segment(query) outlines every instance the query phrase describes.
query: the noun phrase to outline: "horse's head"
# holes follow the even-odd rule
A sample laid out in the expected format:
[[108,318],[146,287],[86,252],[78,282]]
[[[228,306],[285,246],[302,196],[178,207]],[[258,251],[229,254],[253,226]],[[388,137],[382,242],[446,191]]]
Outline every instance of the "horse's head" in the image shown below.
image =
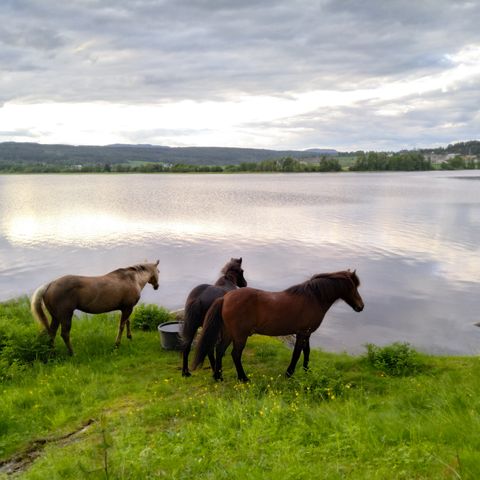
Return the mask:
[[153,287],[156,291],[159,287],[159,270],[158,266],[159,264],[159,260],[158,260],[154,263],[149,265],[149,270],[151,274],[149,278],[148,283],[150,283]]
[[244,271],[241,266],[242,264],[242,257],[238,258],[233,258],[226,264],[222,270],[223,274],[238,287],[246,287],[247,283],[244,277]]
[[361,312],[364,308],[364,304],[363,300],[358,291],[358,287],[360,286],[360,281],[357,275],[355,270],[351,273],[349,269],[346,273],[348,287],[344,291],[341,297],[351,308],[357,312]]
[[239,287],[245,287],[247,286],[247,282],[244,277],[244,270],[240,267],[235,271],[236,279],[236,285]]

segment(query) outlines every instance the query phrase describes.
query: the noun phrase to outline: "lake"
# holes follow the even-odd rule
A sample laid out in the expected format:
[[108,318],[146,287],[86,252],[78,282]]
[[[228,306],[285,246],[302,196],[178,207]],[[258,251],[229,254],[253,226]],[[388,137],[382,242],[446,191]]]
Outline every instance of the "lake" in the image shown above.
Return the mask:
[[480,354],[480,328],[473,325],[480,320],[480,173],[473,171],[455,172],[302,174],[179,175],[0,175],[0,301],[31,293],[36,287],[66,273],[95,275],[148,260],[160,259],[160,288],[156,292],[147,284],[142,295],[142,302],[155,303],[174,309],[181,308],[190,289],[200,283],[213,283],[229,257],[243,257],[245,276],[250,286],[271,290],[280,290],[305,280],[316,273],[356,268],[362,283],[360,291],[365,303],[365,311],[357,314],[342,302],[335,303],[312,338],[312,344],[331,351],[363,352],[365,343],[383,344],[405,340],[421,350],[445,354]]

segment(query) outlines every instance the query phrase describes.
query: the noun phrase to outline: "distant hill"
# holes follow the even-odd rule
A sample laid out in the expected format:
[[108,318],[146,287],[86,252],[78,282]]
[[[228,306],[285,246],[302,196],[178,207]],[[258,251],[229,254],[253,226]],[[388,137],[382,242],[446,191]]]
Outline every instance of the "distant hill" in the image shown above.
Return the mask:
[[338,152],[336,150],[332,149],[310,148],[312,149],[308,149],[304,150],[304,152],[311,153],[313,154],[322,156],[323,155],[330,155],[334,156],[338,155]]
[[176,147],[145,145],[133,145],[117,144],[105,146],[87,146],[53,145],[33,143],[0,142],[0,165],[23,164],[82,165],[113,164],[124,164],[132,162],[156,162],[174,164],[205,165],[236,165],[246,162],[259,162],[270,159],[276,159],[289,156],[299,159],[309,158],[327,155],[336,155],[337,151],[330,149],[311,149],[302,151],[288,150],[276,150],[244,148],[208,147]]

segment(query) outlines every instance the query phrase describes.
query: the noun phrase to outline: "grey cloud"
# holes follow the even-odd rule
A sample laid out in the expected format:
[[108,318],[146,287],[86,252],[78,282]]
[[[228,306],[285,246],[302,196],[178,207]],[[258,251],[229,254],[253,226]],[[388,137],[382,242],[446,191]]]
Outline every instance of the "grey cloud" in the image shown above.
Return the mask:
[[4,131],[0,130],[0,138],[4,137],[13,138],[11,137],[20,138],[31,139],[35,137],[36,135],[30,131],[26,129],[14,129],[16,130]]
[[[456,51],[466,43],[478,40],[479,9],[461,10],[462,2],[420,2],[419,6],[402,2],[350,2],[346,1],[324,2],[207,2],[145,1],[137,2],[77,1],[60,5],[56,2],[12,2],[0,8],[5,23],[10,25],[10,34],[1,37],[4,44],[15,45],[24,61],[34,63],[28,49],[34,47],[55,51],[55,56],[41,55],[35,64],[46,68],[45,74],[39,78],[38,90],[42,95],[64,95],[65,100],[94,100],[103,94],[108,98],[150,101],[165,98],[226,96],[234,92],[279,94],[293,90],[307,90],[313,88],[350,88],[354,85],[377,84],[385,79],[420,70],[427,72],[445,67],[444,55]],[[24,95],[20,89],[11,89],[11,99]],[[60,74],[67,89],[54,80]],[[122,77],[130,78],[127,89]],[[25,33],[15,35],[11,33],[20,30]],[[94,92],[90,83],[97,84]],[[71,99],[73,88],[77,93]]]
[[[209,0],[193,1],[161,0],[73,0],[61,3],[53,0],[4,0],[0,5],[0,20],[5,27],[0,34],[0,62],[9,75],[0,79],[0,88],[3,100],[85,102],[98,100],[127,103],[148,103],[182,99],[205,100],[221,100],[240,94],[282,96],[314,89],[345,90],[376,87],[387,82],[439,73],[452,65],[447,55],[454,54],[466,46],[480,44],[480,6],[477,2],[441,0],[423,0],[419,2],[368,0],[360,2],[353,0],[298,0],[264,1]],[[361,110],[349,112],[356,126],[360,126],[363,118],[369,118],[382,132],[384,121],[392,127],[392,136],[397,127],[411,135],[410,122],[421,122],[420,112],[377,121],[376,106],[362,105]],[[455,109],[469,109],[468,97],[473,93],[462,86],[463,94],[452,94],[445,112],[432,106],[432,116],[451,118]],[[352,135],[353,128],[344,132]],[[346,109],[336,109],[344,114]]]
[[20,48],[30,48],[36,50],[52,50],[60,47],[65,43],[59,34],[52,32],[46,28],[38,27],[32,27],[27,21],[26,25],[17,25],[15,29],[10,28],[8,25],[3,27],[2,32],[0,35],[0,40],[4,45]]

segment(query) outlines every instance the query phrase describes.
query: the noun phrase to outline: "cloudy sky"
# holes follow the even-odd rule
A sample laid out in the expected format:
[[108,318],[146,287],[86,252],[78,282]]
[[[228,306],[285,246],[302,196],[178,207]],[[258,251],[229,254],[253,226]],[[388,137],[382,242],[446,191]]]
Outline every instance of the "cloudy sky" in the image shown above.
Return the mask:
[[276,1],[200,0],[0,0],[0,141],[82,144],[141,143],[176,146],[226,146],[271,148],[275,149],[329,147],[344,150],[388,150],[443,145],[457,141],[480,139],[480,0],[400,0],[280,0]]

